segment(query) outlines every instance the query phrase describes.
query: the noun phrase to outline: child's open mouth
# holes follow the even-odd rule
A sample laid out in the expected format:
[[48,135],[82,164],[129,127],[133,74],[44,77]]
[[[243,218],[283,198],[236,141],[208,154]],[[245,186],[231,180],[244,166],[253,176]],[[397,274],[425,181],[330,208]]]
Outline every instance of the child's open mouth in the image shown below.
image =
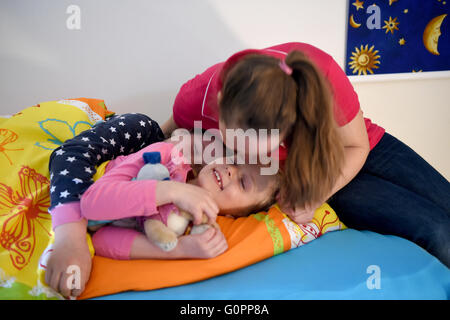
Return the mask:
[[223,190],[223,182],[221,176],[217,170],[215,169],[212,170],[218,184],[221,190]]

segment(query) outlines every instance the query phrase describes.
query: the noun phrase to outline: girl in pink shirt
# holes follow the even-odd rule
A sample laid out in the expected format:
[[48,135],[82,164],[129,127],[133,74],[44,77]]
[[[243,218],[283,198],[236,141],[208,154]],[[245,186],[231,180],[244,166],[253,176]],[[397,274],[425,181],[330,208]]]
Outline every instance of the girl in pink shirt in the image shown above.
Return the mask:
[[[133,154],[110,161],[103,176],[88,188],[81,198],[81,216],[89,220],[116,220],[134,217],[151,217],[157,215],[165,225],[170,211],[185,210],[193,215],[195,225],[200,222],[203,214],[209,217],[210,221],[214,222],[218,213],[237,217],[261,210],[274,202],[274,196],[277,189],[277,175],[260,175],[258,165],[240,165],[226,164],[223,158],[221,163],[213,162],[203,167],[197,175],[189,164],[191,159],[175,156],[173,143],[168,142],[157,142]],[[97,255],[118,259],[131,259],[154,258],[153,250],[146,250],[134,245],[136,237],[143,234],[133,229],[126,229],[121,227],[107,226],[100,229],[93,235],[93,243]],[[158,151],[161,155],[161,163],[168,168],[171,181],[143,180],[133,180],[144,165],[143,153]],[[186,243],[182,240],[173,252],[167,253],[167,258],[189,258],[200,257],[184,247]],[[227,249],[222,233],[221,244],[216,246],[210,256],[218,255]],[[147,247],[152,246],[148,242]]]
[[167,136],[175,127],[194,128],[194,121],[200,121],[204,129],[219,128],[225,138],[227,129],[280,129],[280,141],[274,146],[272,152],[276,149],[287,173],[282,184],[283,207],[297,223],[308,222],[317,208],[355,175],[370,150],[374,148],[384,134],[384,129],[378,126],[362,116],[357,95],[347,77],[331,56],[317,48],[305,43],[292,42],[258,50],[251,49],[238,52],[224,62],[216,64],[183,85],[175,100],[172,118],[161,127]]
[[258,142],[269,145],[272,152],[278,152],[283,170],[279,203],[286,213],[297,223],[304,223],[312,220],[315,209],[327,200],[348,227],[401,236],[419,244],[450,267],[450,183],[430,165],[409,147],[363,116],[356,93],[347,77],[330,55],[311,45],[293,42],[282,44],[259,50],[244,50],[233,55],[227,61],[216,64],[187,82],[182,86],[175,100],[172,117],[162,126],[163,133],[168,134],[177,127],[192,128],[195,121],[200,121],[203,128],[219,128],[228,147],[247,157],[253,153],[249,144],[243,148],[236,148],[234,141],[226,135],[226,129],[279,129],[279,142],[261,136]]

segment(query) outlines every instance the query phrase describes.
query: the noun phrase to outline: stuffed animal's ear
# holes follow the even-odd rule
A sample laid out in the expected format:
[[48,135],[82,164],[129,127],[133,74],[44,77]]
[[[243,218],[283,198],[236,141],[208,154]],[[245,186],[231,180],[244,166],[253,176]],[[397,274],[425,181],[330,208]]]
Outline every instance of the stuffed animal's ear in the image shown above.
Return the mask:
[[148,163],[153,164],[161,163],[161,156],[160,152],[147,152],[143,154],[143,158],[145,163],[148,164]]

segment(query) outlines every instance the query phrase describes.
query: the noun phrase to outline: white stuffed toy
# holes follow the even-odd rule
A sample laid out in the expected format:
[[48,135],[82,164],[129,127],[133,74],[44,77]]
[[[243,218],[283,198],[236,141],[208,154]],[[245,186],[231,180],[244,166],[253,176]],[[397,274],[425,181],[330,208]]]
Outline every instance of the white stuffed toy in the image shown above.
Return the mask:
[[[156,216],[150,216],[146,218],[143,224],[145,233],[149,240],[165,251],[169,251],[175,248],[178,241],[178,237],[185,234],[193,218],[191,214],[179,209],[179,213],[173,212],[169,213],[167,220],[167,225],[162,222],[161,219],[155,219]],[[155,180],[170,180],[170,175],[168,170],[165,166],[161,164],[161,157],[159,152],[148,152],[143,154],[145,164],[138,173],[136,180],[150,179]],[[220,227],[215,223],[212,225],[205,223],[209,220],[205,214],[202,219],[202,224],[193,226],[190,231],[190,234],[197,234],[202,233],[212,226],[218,229]]]

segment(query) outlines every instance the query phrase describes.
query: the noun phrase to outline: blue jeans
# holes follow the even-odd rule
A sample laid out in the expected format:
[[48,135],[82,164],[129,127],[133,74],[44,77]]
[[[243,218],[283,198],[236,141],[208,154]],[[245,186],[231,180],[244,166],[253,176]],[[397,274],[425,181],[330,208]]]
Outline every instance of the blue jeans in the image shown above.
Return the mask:
[[331,198],[329,203],[341,219],[348,227],[360,230],[368,230],[383,234],[387,234],[399,236],[414,242],[436,257],[449,268],[450,266],[450,183],[429,164],[408,146],[386,132],[381,140],[371,151],[362,169],[354,179]]

